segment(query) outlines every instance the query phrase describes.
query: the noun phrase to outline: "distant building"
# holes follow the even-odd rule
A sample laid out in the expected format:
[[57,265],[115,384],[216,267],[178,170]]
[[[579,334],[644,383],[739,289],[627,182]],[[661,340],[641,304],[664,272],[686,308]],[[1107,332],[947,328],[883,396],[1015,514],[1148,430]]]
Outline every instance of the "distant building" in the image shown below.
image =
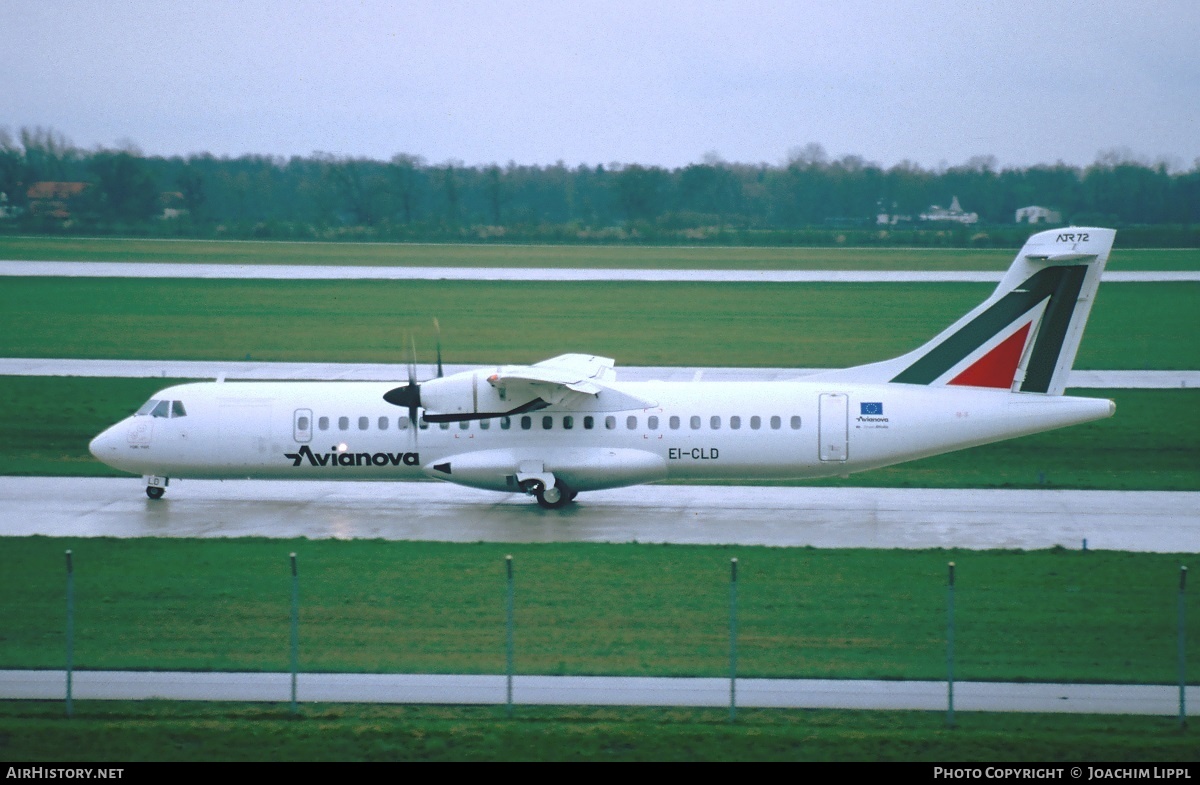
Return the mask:
[[1015,213],[1015,223],[1021,223],[1036,224],[1040,223],[1055,224],[1062,222],[1062,217],[1060,212],[1039,206],[1028,206],[1017,209]]
[[27,195],[30,213],[37,215],[46,215],[53,218],[64,219],[70,218],[70,212],[69,207],[72,200],[79,196],[88,188],[89,184],[81,182],[54,182],[44,181],[33,183],[27,190]]
[[951,204],[949,208],[944,208],[937,205],[932,206],[918,217],[922,221],[945,222],[955,222],[965,224],[974,224],[978,222],[978,214],[973,212],[967,213],[962,209],[957,197],[953,195]]
[[184,198],[182,192],[163,192],[159,194],[158,203],[162,210],[158,217],[161,220],[166,220],[177,219],[188,214],[189,211],[184,207]]
[[893,202],[890,213],[885,207],[881,201],[877,207],[876,224],[882,226],[894,226],[900,223],[908,223],[912,221],[911,215],[902,215],[895,212],[897,205]]

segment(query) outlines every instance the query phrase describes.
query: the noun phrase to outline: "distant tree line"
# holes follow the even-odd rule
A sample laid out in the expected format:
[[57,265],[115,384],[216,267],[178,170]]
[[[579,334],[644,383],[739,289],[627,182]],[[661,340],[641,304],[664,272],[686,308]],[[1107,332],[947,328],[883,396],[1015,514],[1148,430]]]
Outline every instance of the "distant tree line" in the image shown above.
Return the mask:
[[[1013,223],[1016,209],[1035,204],[1058,211],[1064,224],[1120,226],[1150,245],[1200,245],[1200,161],[1182,174],[1111,152],[1084,168],[1061,164],[999,169],[993,157],[977,157],[960,166],[931,170],[906,162],[886,169],[854,155],[831,160],[819,145],[807,145],[778,165],[730,163],[709,155],[703,162],[672,169],[636,164],[528,166],[515,163],[468,166],[456,161],[429,163],[417,155],[397,154],[387,161],[315,153],[306,157],[243,156],[232,158],[200,154],[168,158],[142,155],[136,148],[81,150],[53,130],[26,127],[15,134],[0,128],[0,231],[242,238],[546,242],[658,242],[762,244],[872,244],[1015,245],[1030,231]],[[953,197],[980,218],[978,224],[927,224],[916,219],[932,205],[948,205]],[[77,194],[34,188],[37,183],[87,183]],[[879,213],[902,217],[896,224],[877,225]]]

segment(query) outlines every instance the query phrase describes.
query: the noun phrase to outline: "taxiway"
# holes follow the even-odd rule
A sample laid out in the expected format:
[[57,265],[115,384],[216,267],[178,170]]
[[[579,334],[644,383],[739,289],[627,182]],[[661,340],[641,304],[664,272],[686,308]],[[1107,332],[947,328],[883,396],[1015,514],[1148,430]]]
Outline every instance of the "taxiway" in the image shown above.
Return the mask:
[[464,542],[540,542],[673,543],[835,547],[1013,549],[1068,547],[1153,552],[1200,553],[1200,494],[1184,492],[845,488],[655,485],[591,492],[563,510],[545,511],[523,495],[488,492],[438,482],[240,481],[173,480],[163,501],[147,500],[141,479],[4,477],[0,479],[0,536],[367,538]]
[[[563,281],[710,282],[808,283],[813,282],[863,283],[868,282],[952,282],[997,283],[1004,271],[842,270],[731,270],[687,269],[561,268],[273,265],[155,262],[93,262],[0,260],[0,276],[250,279],[323,280],[373,279],[378,280]],[[1200,271],[1109,271],[1102,276],[1105,282],[1173,282],[1200,281]]]

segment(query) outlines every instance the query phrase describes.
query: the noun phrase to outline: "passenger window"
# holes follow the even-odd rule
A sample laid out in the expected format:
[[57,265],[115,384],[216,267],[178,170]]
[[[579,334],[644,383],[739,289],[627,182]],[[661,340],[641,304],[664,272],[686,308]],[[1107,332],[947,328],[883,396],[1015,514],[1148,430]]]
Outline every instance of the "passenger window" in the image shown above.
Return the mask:
[[162,400],[157,403],[151,414],[153,417],[162,418],[169,418],[170,401]]
[[323,416],[318,419],[318,426],[320,430],[324,431],[329,429],[329,419],[327,416]]
[[408,418],[404,417],[397,417],[397,426],[398,430],[407,430],[410,424]]
[[632,415],[627,417],[627,429],[631,430],[635,430],[637,427],[637,417]]
[[611,430],[616,428],[616,421],[615,417],[610,415],[605,417],[605,429]]
[[427,430],[429,428],[429,424],[427,420],[422,416],[419,418],[418,425],[419,429],[423,430]]
[[484,419],[479,421],[479,426],[481,430],[486,430],[490,429],[490,425],[491,421],[490,419]]
[[348,430],[349,426],[349,418],[345,416],[341,416],[338,420],[338,424],[339,430],[343,431]]
[[552,429],[553,425],[553,416],[543,416],[542,421],[542,426],[544,430],[548,430]]
[[[182,401],[171,401],[172,410],[171,415],[174,418],[187,416]],[[307,430],[307,424],[304,429]]]
[[680,418],[677,416],[671,416],[669,419],[669,425],[670,429],[675,430],[679,429],[680,425]]
[[511,417],[505,416],[500,418],[500,426],[502,430],[506,430],[510,429],[511,425]]
[[750,425],[751,429],[756,430],[761,429],[761,418],[757,415],[751,417],[750,421]]
[[440,430],[449,430],[450,424],[448,421],[443,421],[438,423]]
[[799,430],[801,427],[801,416],[792,416],[790,420],[790,425],[793,430]]
[[715,430],[719,430],[721,427],[721,416],[712,416],[710,419],[710,425],[711,429]]
[[465,430],[469,429],[470,425],[470,421],[466,420],[462,420],[459,424],[460,430]]
[[378,418],[378,429],[382,431],[388,429],[389,425],[389,421],[387,417],[382,416]]
[[653,430],[657,430],[659,425],[659,418],[656,416],[649,416],[647,421],[647,425],[648,429]]
[[520,423],[522,430],[527,430],[531,429],[532,425],[532,421],[530,416],[522,416]]
[[781,418],[778,416],[772,416],[770,419],[770,425],[771,429],[776,430],[780,429],[781,425]]
[[730,417],[729,425],[732,430],[736,430],[740,429],[741,425],[741,420],[740,416],[735,415]]
[[309,430],[309,417],[301,416],[297,418],[296,427],[298,431],[304,432]]
[[700,416],[692,416],[690,419],[690,428],[694,430],[700,429],[701,425],[701,420]]
[[594,428],[595,422],[593,416],[585,416],[583,422],[584,429],[590,430]]
[[362,431],[368,430],[369,426],[369,418],[365,416],[360,416],[358,419],[358,429]]
[[562,427],[567,430],[572,429],[574,424],[573,417],[569,415],[563,417],[562,423]]

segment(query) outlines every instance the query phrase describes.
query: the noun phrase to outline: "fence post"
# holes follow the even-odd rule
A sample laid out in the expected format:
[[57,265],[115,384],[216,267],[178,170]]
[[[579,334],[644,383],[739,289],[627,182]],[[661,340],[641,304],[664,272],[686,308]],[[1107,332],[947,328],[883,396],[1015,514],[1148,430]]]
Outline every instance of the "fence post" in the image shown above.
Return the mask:
[[292,582],[291,587],[290,652],[291,688],[290,694],[291,710],[293,714],[298,714],[297,691],[298,661],[298,617],[299,603],[297,557],[295,552],[291,552],[290,559]]
[[948,727],[954,727],[955,723],[954,716],[954,607],[955,562],[948,562],[947,627],[947,650],[946,654],[947,668],[947,713],[946,722]]
[[1177,623],[1178,629],[1177,636],[1178,658],[1179,693],[1179,722],[1181,729],[1187,728],[1186,699],[1186,667],[1185,644],[1185,594],[1187,571],[1187,566],[1181,566],[1177,608]]
[[66,600],[67,608],[66,633],[66,677],[65,710],[68,718],[73,717],[73,669],[74,627],[74,589],[72,551],[69,549],[65,551],[67,578],[67,596]]
[[506,596],[506,713],[510,718],[513,713],[513,679],[514,657],[514,584],[512,555],[505,555],[507,581]]
[[729,719],[731,723],[736,721],[736,684],[737,662],[737,571],[738,561],[735,556],[730,563],[731,570],[730,591],[730,676],[730,702]]

